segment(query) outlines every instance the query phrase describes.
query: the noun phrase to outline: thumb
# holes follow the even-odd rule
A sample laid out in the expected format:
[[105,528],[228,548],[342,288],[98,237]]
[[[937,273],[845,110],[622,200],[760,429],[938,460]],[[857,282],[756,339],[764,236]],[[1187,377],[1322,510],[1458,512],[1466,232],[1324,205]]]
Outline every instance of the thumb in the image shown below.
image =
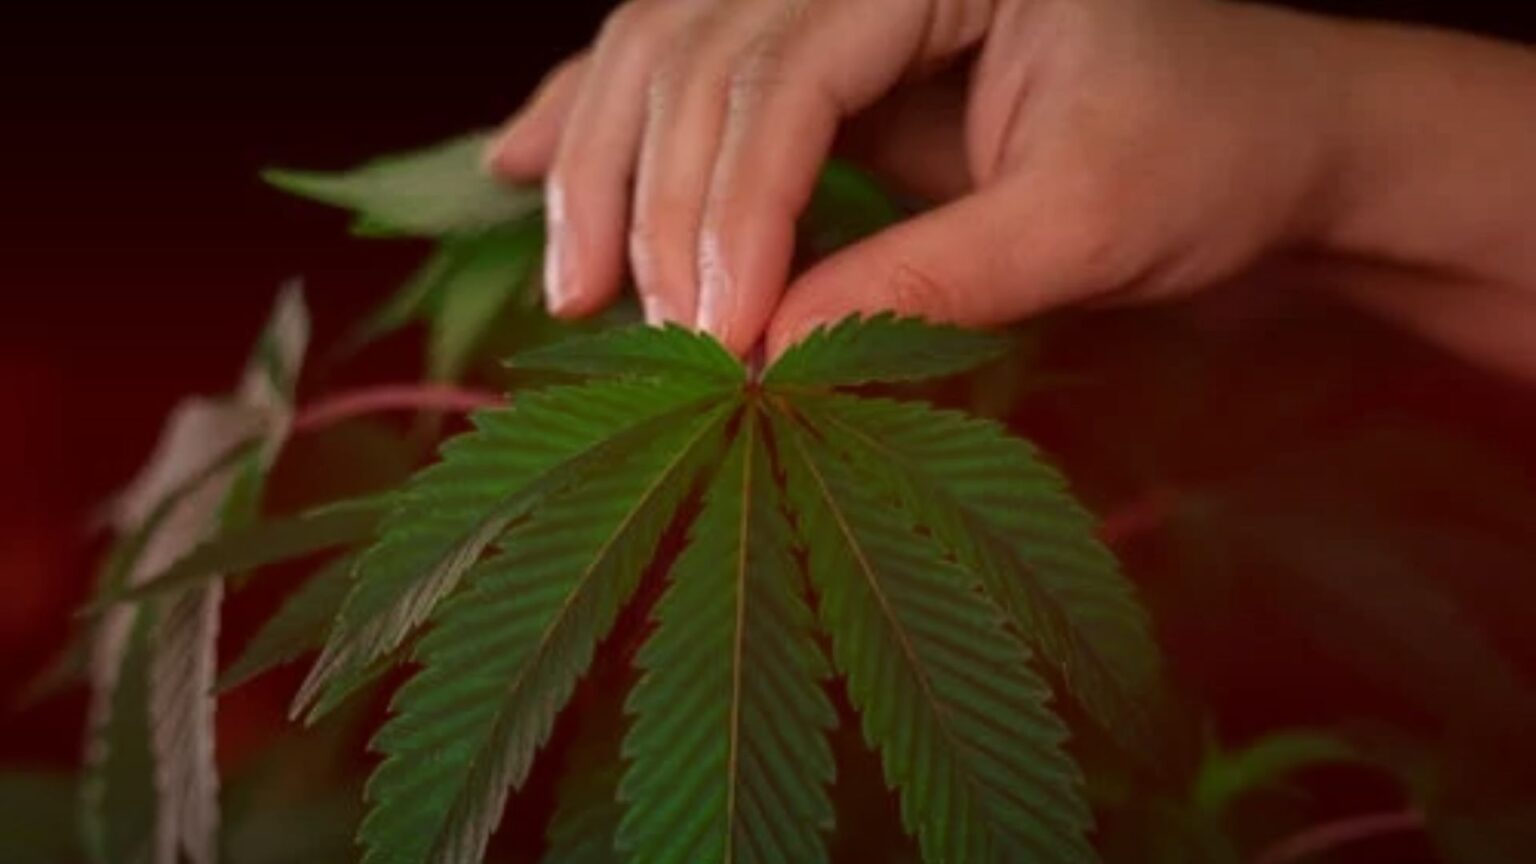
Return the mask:
[[964,326],[990,326],[1018,320],[1046,309],[1105,292],[1117,284],[1113,233],[1100,208],[1083,206],[1088,196],[1064,183],[1025,187],[1017,180],[996,185],[891,227],[818,263],[792,283],[769,326],[767,346],[770,360],[817,327],[854,313],[871,314],[884,311]]

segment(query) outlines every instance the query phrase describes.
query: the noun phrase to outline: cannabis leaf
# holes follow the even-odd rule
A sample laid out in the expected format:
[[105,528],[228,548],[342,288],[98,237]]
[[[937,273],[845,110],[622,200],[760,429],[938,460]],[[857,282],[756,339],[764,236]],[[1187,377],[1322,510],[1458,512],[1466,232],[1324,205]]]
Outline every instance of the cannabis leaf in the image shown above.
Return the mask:
[[333,619],[340,609],[350,586],[350,577],[356,562],[352,555],[344,555],[322,568],[288,597],[282,606],[253,637],[238,660],[219,677],[218,686],[220,691],[231,689],[271,669],[321,647]]
[[1027,650],[1004,630],[1001,613],[977,591],[976,576],[947,560],[941,547],[917,531],[909,514],[886,506],[838,459],[816,454],[803,433],[780,420],[780,441],[787,454],[788,490],[799,516],[812,578],[820,594],[821,616],[832,636],[834,656],[864,721],[865,737],[881,749],[887,777],[903,790],[903,822],[917,834],[928,861],[1081,861],[1092,857],[1082,835],[1091,818],[1080,798],[1078,771],[1062,748],[1067,730],[1047,706],[1049,691],[1026,665]]
[[[217,577],[157,597],[145,608],[121,604],[108,609],[97,625],[91,660],[92,700],[83,819],[91,853],[99,860],[174,862],[184,855],[195,864],[217,858],[218,779],[214,756],[214,666],[222,583]],[[171,416],[156,452],[140,474],[109,508],[120,540],[102,587],[107,593],[141,587],[173,568],[201,543],[252,518],[263,475],[287,432],[293,384],[308,340],[308,316],[297,290],[282,293],[234,396],[188,400]],[[111,811],[123,798],[153,798],[151,827],[126,828]],[[147,724],[153,794],[145,796],[141,779],[119,769],[125,762],[139,771],[144,759],[127,755],[141,748],[139,723]]]
[[866,319],[854,315],[831,327],[819,328],[783,354],[764,375],[764,385],[783,387],[807,386],[827,387],[914,380],[954,374],[975,367],[1002,355],[1010,345],[1004,338],[952,327],[929,324],[913,318],[899,318],[891,313],[881,313]]
[[797,405],[819,433],[864,467],[871,479],[891,490],[948,549],[982,579],[990,595],[1003,607],[1015,632],[1027,637],[1064,676],[1067,684],[1091,715],[1135,753],[1151,744],[1159,678],[1158,652],[1145,615],[1112,555],[1097,538],[1093,519],[1071,498],[1064,481],[1029,444],[993,423],[916,404],[834,395],[804,397]]
[[297,701],[322,712],[385,665],[426,624],[410,655],[420,668],[398,692],[372,747],[385,757],[366,789],[370,808],[359,835],[369,864],[476,861],[598,646],[650,570],[665,531],[682,517],[692,522],[637,658],[621,781],[589,788],[562,820],[593,814],[606,827],[580,845],[562,828],[560,847],[644,861],[825,861],[833,766],[826,734],[838,721],[824,688],[829,671],[818,642],[824,636],[890,784],[901,793],[903,820],[930,861],[1092,861],[1081,775],[1063,747],[1067,734],[1025,643],[1038,644],[1095,714],[1114,722],[1146,711],[1154,674],[1135,652],[1151,646],[1138,607],[1084,513],[1036,452],[991,425],[931,408],[833,393],[838,386],[951,374],[998,356],[1008,343],[988,334],[880,315],[846,321],[806,339],[755,381],[716,341],[678,327],[615,329],[524,352],[510,365],[582,380],[519,393],[511,408],[484,411],[393,499]]
[[542,192],[535,187],[515,188],[500,184],[480,169],[483,151],[491,135],[480,131],[412,152],[373,160],[350,170],[334,173],[271,169],[262,174],[269,183],[287,192],[357,212],[361,232],[376,235],[403,234],[431,236],[470,232],[505,224],[538,211],[542,205]]
[[560,491],[686,416],[715,392],[694,382],[634,381],[587,387],[566,387],[524,394],[514,407],[475,415],[476,432],[456,438],[445,447],[442,461],[419,475],[399,493],[397,504],[381,526],[381,540],[362,557],[355,582],[323,652],[294,701],[296,712],[315,704],[317,717],[355,688],[370,665],[399,646],[457,584],[463,574],[498,536],[546,495]]
[[833,765],[825,734],[837,718],[818,681],[826,675],[825,663],[810,636],[811,615],[801,596],[791,552],[790,534],[765,448],[759,446],[762,418],[748,410],[737,438],[714,481],[692,533],[692,543],[673,569],[673,585],[656,607],[657,629],[636,661],[645,672],[628,703],[636,718],[623,752],[630,764],[619,793],[629,806],[617,839],[635,861],[823,861],[827,857],[820,831],[831,827],[831,807],[824,788],[832,779]]
[[620,465],[559,497],[506,539],[500,552],[476,569],[464,594],[446,608],[416,653],[425,668],[397,694],[394,716],[373,743],[387,758],[369,785],[369,799],[378,802],[361,829],[368,862],[477,861],[499,816],[508,787],[522,784],[535,751],[548,736],[554,717],[638,579],[695,471],[717,445],[725,414],[717,407],[672,425]]

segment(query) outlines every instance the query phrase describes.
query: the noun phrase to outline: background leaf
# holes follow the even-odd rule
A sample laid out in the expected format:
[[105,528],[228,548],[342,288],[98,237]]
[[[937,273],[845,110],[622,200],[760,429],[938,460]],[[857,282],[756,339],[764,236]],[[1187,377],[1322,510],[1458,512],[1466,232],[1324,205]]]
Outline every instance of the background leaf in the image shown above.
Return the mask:
[[333,561],[308,578],[302,586],[291,594],[277,611],[252,638],[238,659],[220,676],[217,686],[221,691],[233,688],[277,666],[291,661],[322,646],[326,635],[349,590],[351,573],[356,564],[355,556],[345,555]]
[[290,193],[356,212],[366,235],[377,236],[396,234],[431,236],[469,232],[505,224],[537,212],[542,205],[542,191],[534,187],[511,188],[496,181],[481,169],[482,153],[491,133],[481,131],[418,150],[377,159],[346,171],[330,173],[272,169],[262,175],[270,184]]

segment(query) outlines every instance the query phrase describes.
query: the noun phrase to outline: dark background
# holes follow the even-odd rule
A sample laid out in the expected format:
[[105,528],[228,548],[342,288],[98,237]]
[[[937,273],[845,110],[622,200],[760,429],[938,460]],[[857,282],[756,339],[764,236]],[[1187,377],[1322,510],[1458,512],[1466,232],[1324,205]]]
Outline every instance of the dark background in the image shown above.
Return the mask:
[[[98,18],[0,25],[0,444],[0,704],[8,704],[23,679],[38,669],[63,640],[68,613],[83,596],[99,545],[88,533],[91,508],[128,478],[149,450],[166,410],[183,394],[228,388],[279,282],[303,276],[322,345],[407,272],[419,248],[361,243],[345,236],[341,216],[279,195],[260,185],[256,172],[270,164],[338,168],[375,154],[420,145],[499,120],[515,108],[547,67],[587,42],[608,3],[504,4],[495,14],[438,6],[381,7],[329,21],[275,12],[230,13],[215,20]],[[67,763],[75,757],[82,702],[69,700],[18,716],[0,711],[0,763]],[[1536,33],[1529,13],[1502,11],[1498,2],[1312,3],[1314,8],[1428,20],[1526,39]],[[1294,680],[1261,679],[1261,686],[1231,691],[1234,699],[1268,698],[1283,707],[1286,688],[1305,689],[1307,672],[1297,669]],[[360,378],[407,375],[415,367],[383,358],[349,373]],[[1489,384],[1493,398],[1510,399],[1507,389]]]

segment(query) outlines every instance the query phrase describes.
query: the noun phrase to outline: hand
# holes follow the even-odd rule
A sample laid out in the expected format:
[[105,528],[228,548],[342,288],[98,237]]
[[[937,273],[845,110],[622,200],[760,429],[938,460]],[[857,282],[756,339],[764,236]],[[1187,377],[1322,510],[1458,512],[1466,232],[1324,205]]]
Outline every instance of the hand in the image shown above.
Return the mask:
[[[1261,6],[1197,0],[634,0],[614,12],[592,50],[562,66],[503,131],[488,157],[495,172],[512,180],[546,177],[550,226],[546,281],[551,311],[567,317],[592,313],[617,295],[627,257],[649,319],[702,327],[742,354],[765,335],[772,355],[818,324],[858,311],[888,310],[970,325],[1005,323],[1069,302],[1150,300],[1181,295],[1229,276],[1265,252],[1319,241],[1337,229],[1350,147],[1340,93],[1348,71],[1335,29],[1321,20]],[[901,185],[927,192],[942,205],[820,262],[786,288],[796,219],[840,133]]]

